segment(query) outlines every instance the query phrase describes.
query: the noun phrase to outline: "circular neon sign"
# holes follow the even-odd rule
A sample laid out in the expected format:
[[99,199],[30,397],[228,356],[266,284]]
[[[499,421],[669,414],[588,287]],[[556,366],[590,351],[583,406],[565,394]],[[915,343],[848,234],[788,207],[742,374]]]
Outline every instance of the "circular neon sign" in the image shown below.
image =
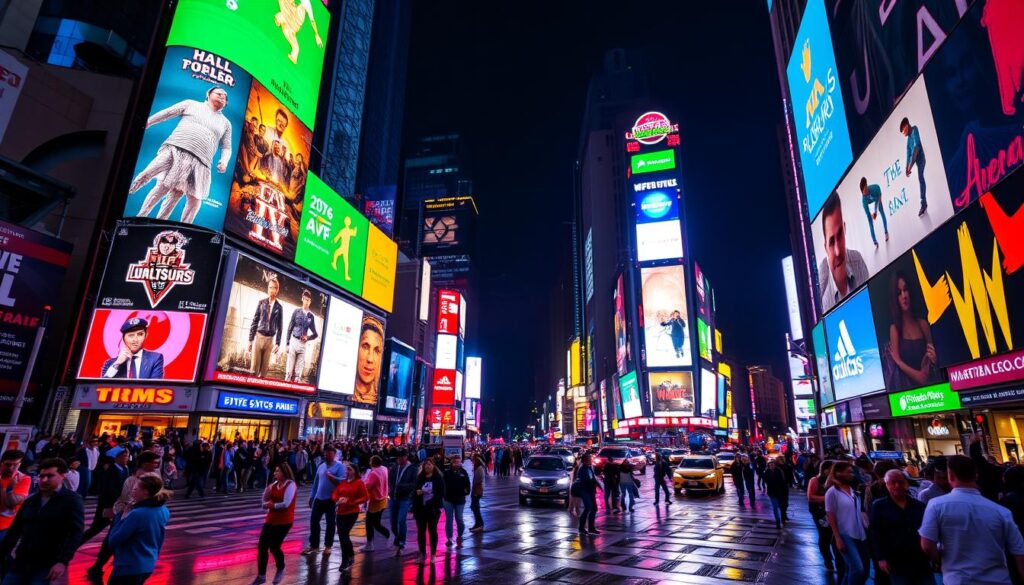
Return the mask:
[[647,112],[638,117],[632,129],[633,138],[643,144],[649,145],[656,144],[664,139],[672,130],[672,126],[667,116],[660,112]]

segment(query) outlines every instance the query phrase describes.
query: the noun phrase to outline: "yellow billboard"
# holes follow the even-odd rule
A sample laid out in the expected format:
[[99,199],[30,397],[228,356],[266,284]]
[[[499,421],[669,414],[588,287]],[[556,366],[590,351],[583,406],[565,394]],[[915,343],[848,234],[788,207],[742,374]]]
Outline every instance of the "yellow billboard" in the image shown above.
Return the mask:
[[365,265],[365,272],[362,295],[364,299],[390,313],[393,308],[396,267],[397,269],[397,244],[373,224],[370,224]]

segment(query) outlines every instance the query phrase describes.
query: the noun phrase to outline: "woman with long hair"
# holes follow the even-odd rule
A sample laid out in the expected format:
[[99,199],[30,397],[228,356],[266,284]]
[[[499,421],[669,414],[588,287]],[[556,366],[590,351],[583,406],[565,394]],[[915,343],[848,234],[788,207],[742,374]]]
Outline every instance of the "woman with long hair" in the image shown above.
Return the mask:
[[258,574],[251,585],[260,585],[266,582],[266,572],[270,554],[274,555],[276,571],[273,581],[275,585],[281,583],[284,577],[285,563],[281,546],[294,522],[294,514],[297,496],[297,488],[291,467],[287,463],[281,462],[274,469],[271,481],[264,490],[262,498],[262,508],[268,511],[258,542]]
[[833,572],[838,569],[841,574],[845,566],[838,551],[834,546],[832,530],[828,522],[825,507],[825,496],[827,489],[827,484],[834,461],[826,460],[820,463],[817,475],[812,476],[808,481],[807,494],[809,509],[818,533],[818,548],[823,560],[826,571]]
[[164,489],[164,483],[161,477],[155,473],[139,476],[132,495],[135,503],[131,510],[122,516],[118,516],[108,534],[107,543],[114,552],[114,569],[108,581],[108,585],[142,585],[153,572],[164,540],[166,526],[171,515],[165,504],[171,493]]
[[413,503],[413,513],[417,527],[417,539],[419,550],[419,563],[423,564],[426,560],[427,538],[429,532],[431,551],[431,557],[435,556],[438,540],[438,525],[445,485],[441,473],[437,469],[433,459],[427,458],[423,463],[416,481],[416,486]]
[[339,570],[344,572],[350,570],[354,563],[354,550],[350,534],[359,514],[361,505],[369,500],[368,491],[355,466],[349,462],[343,462],[345,469],[345,477],[336,486],[332,494],[332,498],[337,503],[336,514],[337,533],[342,551],[342,562]]
[[889,357],[896,368],[890,371],[891,380],[887,380],[887,387],[894,388],[916,387],[940,381],[936,352],[929,324],[926,319],[920,318],[915,314],[912,307],[907,275],[901,271],[896,271],[892,278],[890,289],[890,310],[891,322],[889,334]]
[[825,495],[825,505],[827,518],[833,533],[834,542],[846,565],[846,569],[841,580],[841,585],[864,585],[869,574],[867,542],[863,510],[857,492],[853,489],[854,477],[854,469],[851,463],[844,461],[839,461],[833,464],[828,482],[829,487]]
[[380,455],[372,455],[369,460],[370,468],[367,473],[365,483],[369,498],[366,516],[366,544],[361,550],[365,552],[374,551],[373,543],[375,532],[380,533],[386,541],[391,535],[390,531],[382,526],[381,521],[382,515],[388,504],[388,492],[389,478],[387,469],[382,463]]

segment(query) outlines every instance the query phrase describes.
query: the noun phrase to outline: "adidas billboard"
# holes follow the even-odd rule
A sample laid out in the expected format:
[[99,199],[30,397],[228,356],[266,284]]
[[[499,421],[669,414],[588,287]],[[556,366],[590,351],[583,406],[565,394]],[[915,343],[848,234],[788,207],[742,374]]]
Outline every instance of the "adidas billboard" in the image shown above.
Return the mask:
[[879,391],[884,389],[884,379],[869,297],[867,290],[863,289],[826,317],[825,322],[826,337],[829,344],[830,371],[834,387],[836,400],[843,400]]

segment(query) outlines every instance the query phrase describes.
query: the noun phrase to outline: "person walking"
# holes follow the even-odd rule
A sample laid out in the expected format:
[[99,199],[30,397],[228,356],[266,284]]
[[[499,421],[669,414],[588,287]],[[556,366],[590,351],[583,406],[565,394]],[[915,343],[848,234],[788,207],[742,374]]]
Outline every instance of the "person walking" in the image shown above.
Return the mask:
[[417,539],[419,550],[419,561],[421,565],[425,563],[427,546],[427,537],[429,532],[431,551],[431,556],[435,557],[438,537],[437,529],[445,486],[443,479],[432,459],[426,459],[422,465],[415,486],[415,496],[413,502],[413,513],[417,527]]
[[981,585],[1009,583],[1011,579],[1006,554],[1011,556],[1020,574],[1024,574],[1024,539],[1014,522],[1010,511],[983,496],[977,485],[978,473],[976,465],[968,456],[956,455],[947,458],[949,480],[953,489],[949,494],[932,499],[927,506],[919,532],[922,549],[935,562],[941,564],[943,585]]
[[834,572],[838,570],[841,575],[845,569],[842,558],[835,546],[831,527],[828,521],[825,506],[826,485],[833,463],[832,459],[820,462],[817,475],[813,475],[808,481],[807,495],[809,510],[814,521],[818,534],[818,548],[827,572]]
[[909,483],[902,471],[894,469],[886,472],[884,479],[887,491],[886,496],[875,499],[871,504],[870,521],[870,541],[873,557],[878,561],[878,569],[888,575],[891,585],[933,585],[935,581],[930,566],[929,560],[922,549],[918,535],[926,507],[923,503],[910,497],[908,493]]
[[94,474],[98,472],[97,466],[99,462],[100,453],[98,448],[99,442],[98,437],[91,437],[83,448],[78,452],[77,457],[81,464],[79,470],[80,474],[79,493],[84,499],[91,493],[91,488]]
[[918,499],[923,503],[927,505],[930,500],[950,493],[952,487],[949,482],[947,462],[945,456],[937,458],[925,466],[925,477],[933,483],[918,493]]
[[63,487],[67,466],[63,460],[57,458],[43,459],[37,467],[37,490],[22,503],[0,545],[0,559],[9,559],[13,550],[14,557],[7,567],[7,572],[2,581],[3,585],[34,585],[58,580],[64,575],[81,541],[84,528],[84,505],[79,495]]
[[598,488],[604,490],[600,484],[594,471],[591,453],[586,453],[583,457],[582,463],[576,474],[576,482],[578,482],[578,492],[583,502],[583,511],[579,519],[578,532],[582,535],[590,534],[595,535],[599,534],[595,526],[595,521],[597,509],[596,492]]
[[868,576],[868,553],[866,541],[866,534],[859,495],[853,490],[854,472],[852,465],[844,460],[833,464],[825,497],[826,514],[835,539],[836,547],[842,556],[845,563],[846,569],[841,581],[841,585],[864,585]]
[[282,545],[294,522],[295,510],[298,490],[291,468],[286,464],[279,464],[274,469],[271,482],[264,489],[262,497],[262,508],[267,511],[264,524],[261,531],[258,543],[257,566],[258,573],[251,585],[261,585],[266,582],[266,573],[270,554],[274,556],[276,571],[273,581],[274,585],[280,584],[284,580],[285,560]]
[[443,500],[443,506],[445,513],[445,525],[446,547],[453,547],[453,521],[457,525],[458,531],[456,543],[461,546],[465,529],[465,523],[463,517],[466,497],[471,491],[471,482],[467,471],[463,468],[460,456],[456,455],[450,458],[450,468],[444,471],[443,476],[445,488]]
[[333,545],[336,527],[335,501],[331,498],[335,488],[345,477],[345,468],[342,463],[336,460],[337,451],[333,445],[327,445],[324,450],[324,461],[320,463],[314,475],[313,483],[308,504],[311,510],[310,523],[310,532],[308,546],[300,553],[305,556],[316,554],[320,549],[320,521],[326,517],[326,532],[324,540],[323,557],[330,556]]
[[[126,448],[119,446],[108,451],[108,456],[113,457],[113,464],[109,466],[103,476],[101,484],[101,491],[99,495],[94,517],[90,526],[83,535],[81,544],[83,544],[101,532],[110,525],[114,517],[114,504],[119,500],[125,481],[129,478],[128,462],[130,454]],[[61,472],[62,480],[67,471],[64,465],[65,471]]]
[[0,542],[9,529],[18,511],[29,495],[33,478],[20,472],[20,466],[26,454],[18,449],[11,449],[4,452],[0,459]]
[[349,571],[354,564],[354,549],[351,537],[351,531],[357,521],[361,505],[369,501],[368,491],[355,466],[351,463],[345,462],[345,468],[344,479],[336,485],[332,494],[332,498],[337,504],[336,510],[338,535],[342,552],[342,560],[339,570],[343,572]]
[[621,508],[624,513],[627,509],[627,497],[629,500],[628,510],[633,513],[636,501],[639,496],[639,492],[636,480],[633,475],[634,467],[628,460],[624,460],[620,466],[619,481],[619,488],[621,495]]
[[164,483],[159,474],[150,472],[141,476],[134,482],[132,498],[134,504],[131,508],[117,516],[108,535],[108,543],[114,554],[114,567],[107,585],[142,585],[153,572],[164,540],[166,527],[171,513],[165,505],[170,496],[170,492],[164,489]]
[[659,505],[660,493],[664,493],[665,505],[671,505],[672,503],[668,486],[666,480],[671,478],[672,473],[671,466],[662,452],[658,451],[655,454],[654,469],[653,473],[654,481],[654,493],[655,497],[654,504],[655,506]]
[[392,533],[381,525],[382,514],[388,505],[388,469],[383,466],[381,457],[373,454],[370,458],[370,468],[367,473],[365,483],[369,498],[365,522],[366,528],[366,545],[360,549],[364,552],[370,552],[374,550],[373,542],[375,533],[380,533],[387,540]]
[[408,515],[412,507],[415,493],[418,471],[417,467],[409,461],[408,452],[403,448],[399,448],[396,453],[396,465],[394,471],[389,473],[389,486],[390,506],[389,511],[391,530],[395,537],[396,552],[400,554],[406,544],[408,521]]
[[621,511],[620,506],[620,499],[621,495],[620,488],[620,483],[621,477],[619,464],[612,462],[610,458],[605,461],[603,469],[604,489],[604,498],[606,506],[606,511],[618,514]]
[[739,505],[745,508],[745,495],[748,495],[751,507],[756,507],[755,474],[755,468],[746,454],[741,454],[738,459],[734,462],[729,471],[733,479],[737,494]]
[[766,469],[763,476],[767,491],[767,495],[769,496],[777,529],[779,529],[788,522],[788,514],[789,485],[784,470],[780,468],[777,460],[773,458],[768,460]]
[[484,528],[484,522],[482,517],[480,503],[484,493],[484,483],[486,468],[483,458],[478,454],[473,459],[473,480],[471,496],[471,507],[474,517],[474,524],[470,529],[471,532],[481,532]]

